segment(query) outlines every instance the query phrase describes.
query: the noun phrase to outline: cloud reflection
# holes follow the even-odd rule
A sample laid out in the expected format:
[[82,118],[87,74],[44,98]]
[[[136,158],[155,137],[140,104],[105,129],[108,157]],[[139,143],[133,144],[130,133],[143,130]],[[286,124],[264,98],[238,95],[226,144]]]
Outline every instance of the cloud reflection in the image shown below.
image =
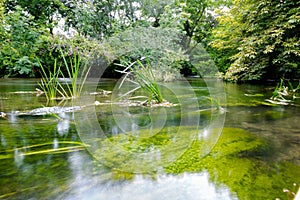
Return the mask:
[[70,126],[70,121],[67,119],[62,119],[64,120],[60,120],[57,125],[57,131],[60,136],[62,136],[68,133]]
[[68,191],[63,195],[63,199],[70,200],[76,199],[87,200],[103,200],[101,199],[118,200],[163,200],[219,200],[217,199],[227,200],[238,199],[232,195],[227,187],[220,185],[217,188],[209,179],[209,174],[205,171],[201,173],[186,173],[179,175],[158,175],[155,180],[143,177],[142,175],[135,175],[134,179],[119,183],[117,182],[108,181],[107,176],[101,173],[97,175],[92,175],[85,170],[91,170],[88,168],[82,168],[77,164],[84,162],[84,158],[78,154],[73,154],[72,158],[69,160],[70,162],[74,177],[74,181]]

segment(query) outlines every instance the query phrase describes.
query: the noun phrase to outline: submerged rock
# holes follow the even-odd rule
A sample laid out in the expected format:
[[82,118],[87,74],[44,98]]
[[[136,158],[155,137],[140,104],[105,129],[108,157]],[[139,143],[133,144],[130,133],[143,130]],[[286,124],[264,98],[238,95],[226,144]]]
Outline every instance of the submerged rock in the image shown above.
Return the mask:
[[79,106],[67,107],[63,107],[56,106],[52,107],[48,107],[38,108],[25,113],[18,113],[18,115],[26,115],[33,116],[42,115],[57,114],[69,112],[73,112],[76,111],[81,110],[81,107]]
[[[59,106],[47,107],[37,108],[30,111],[26,112],[15,111],[11,113],[8,113],[8,115],[13,116],[41,116],[46,115],[59,114],[73,112],[81,110],[86,107],[102,105],[100,102],[96,101],[94,103],[81,106],[75,106],[63,107]],[[1,114],[1,111],[0,113]],[[1,116],[0,117],[1,119]]]

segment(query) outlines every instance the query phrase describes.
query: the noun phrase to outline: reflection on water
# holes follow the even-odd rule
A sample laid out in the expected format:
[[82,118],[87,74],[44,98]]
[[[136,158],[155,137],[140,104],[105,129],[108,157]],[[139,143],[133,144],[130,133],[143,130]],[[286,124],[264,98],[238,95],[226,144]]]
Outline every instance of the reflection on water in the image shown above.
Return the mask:
[[[16,91],[34,91],[36,86],[36,80],[0,80],[0,111],[10,114],[6,119],[0,119],[0,199],[125,199],[184,199],[188,200],[209,199],[263,199],[287,199],[287,195],[281,191],[285,188],[294,191],[292,183],[300,184],[300,131],[300,107],[279,106],[273,107],[260,104],[267,97],[270,92],[266,87],[256,86],[226,84],[227,97],[226,113],[226,127],[219,141],[211,153],[201,160],[198,152],[206,146],[199,146],[195,143],[191,144],[189,149],[171,165],[162,169],[159,173],[147,174],[131,174],[112,169],[98,160],[81,145],[82,141],[75,127],[73,114],[63,114],[56,117],[51,116],[31,117],[18,117],[13,113],[17,111],[27,111],[45,105],[45,99],[31,94],[11,94]],[[158,111],[149,114],[148,108],[130,108],[123,113],[114,113],[123,120],[116,122],[108,107],[97,107],[95,118],[105,133],[105,138],[117,141],[117,137],[122,135],[124,131],[131,131],[133,138],[143,137],[148,139],[149,135],[142,135],[141,128],[148,128],[154,131],[155,127],[150,127],[152,116],[157,120],[158,127],[163,120],[169,129],[179,127],[181,114],[177,107],[168,109],[170,114],[161,119]],[[214,133],[209,127],[215,116],[210,112],[201,112],[200,116],[196,118],[202,131],[186,134],[194,140],[204,140],[208,143],[215,144],[209,137]],[[202,81],[191,81],[200,104],[198,111],[206,108],[207,99],[201,97],[208,93]],[[160,145],[157,141],[175,142],[183,138],[179,136],[173,137],[170,132],[167,138],[157,135],[156,140],[144,142],[143,148],[155,148]],[[193,119],[197,112],[182,113],[186,120]],[[99,136],[99,132],[89,133],[95,145],[99,145],[95,139]],[[152,160],[160,160],[164,156],[157,151]],[[104,89],[109,90],[114,83],[107,82]],[[187,128],[195,124],[187,124]],[[129,117],[123,119],[125,114]]]
[[206,171],[199,173],[185,173],[177,176],[167,175],[159,175],[154,179],[146,178],[141,175],[135,175],[132,180],[123,182],[114,182],[110,181],[99,183],[99,180],[104,178],[100,176],[91,176],[86,174],[85,169],[82,169],[80,163],[84,161],[78,154],[73,154],[69,159],[71,169],[72,169],[74,177],[74,181],[66,192],[60,196],[60,198],[70,200],[78,199],[83,200],[97,200],[101,199],[120,200],[139,200],[143,199],[148,200],[209,200],[220,199],[224,200],[229,199],[238,199],[232,196],[228,189],[224,186],[218,186],[218,188],[213,184],[209,182],[209,175]]
[[226,116],[226,122],[227,126],[243,128],[243,129],[248,130],[254,134],[266,139],[271,143],[273,147],[276,152],[272,159],[276,159],[278,161],[288,161],[300,165],[300,107],[277,106],[273,107],[267,106],[252,106],[241,109],[241,106],[233,106],[228,108],[228,112]]
[[[201,99],[190,85],[185,82],[179,81],[165,84],[162,91],[170,95],[165,95],[165,99],[175,98],[177,106],[171,107],[148,107],[132,106],[129,104],[115,105],[111,105],[110,109],[103,109],[103,107],[92,108],[87,108],[75,115],[77,131],[82,141],[89,145],[88,150],[96,159],[111,168],[130,173],[150,173],[163,171],[164,167],[175,161],[190,147],[193,142],[200,142],[203,144],[201,150],[198,155],[203,158],[216,143],[221,132],[223,125],[225,114],[213,109],[209,98]],[[93,96],[89,100],[86,96],[83,106],[93,102]],[[206,137],[199,137],[205,129]],[[120,96],[121,87],[114,95]],[[142,96],[142,90],[141,93],[137,93],[133,96]],[[197,92],[207,92],[202,85],[203,89]],[[96,137],[89,133],[99,133]]]
[[18,168],[23,164],[24,156],[23,154],[18,151],[18,149],[15,149],[14,152],[14,162],[17,168]]
[[57,125],[57,131],[60,136],[62,136],[66,134],[67,133],[68,133],[70,126],[70,120],[68,119],[63,119],[59,121]]

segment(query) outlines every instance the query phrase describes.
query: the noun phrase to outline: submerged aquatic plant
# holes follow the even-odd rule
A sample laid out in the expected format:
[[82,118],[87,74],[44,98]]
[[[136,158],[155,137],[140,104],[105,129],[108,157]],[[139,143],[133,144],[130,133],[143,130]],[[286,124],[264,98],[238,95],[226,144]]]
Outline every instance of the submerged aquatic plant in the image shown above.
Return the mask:
[[[152,70],[151,65],[151,64],[147,58],[146,61],[146,65],[141,62],[142,59],[134,62],[130,64],[122,71],[117,71],[125,74],[125,76],[119,87],[120,88],[124,82],[128,77],[128,76],[133,74],[135,78],[134,80],[129,80],[133,83],[137,85],[137,87],[132,90],[121,96],[122,97],[126,96],[141,88],[144,91],[148,94],[147,100],[149,104],[150,103],[154,101],[154,103],[163,103],[164,101],[162,94],[155,77]],[[123,66],[125,65],[120,65]]]
[[224,109],[221,107],[221,104],[220,99],[218,99],[210,97],[203,97],[207,99],[211,102],[211,105],[213,105],[217,108],[216,109],[220,111]]
[[[10,149],[6,150],[7,154],[5,155],[0,156],[0,160],[10,158],[14,156],[13,153],[15,151],[19,151],[21,156],[25,156],[41,154],[51,154],[66,153],[74,151],[78,151],[83,150],[89,146],[89,145],[86,144],[81,142],[73,141],[59,141],[58,143],[61,145],[70,145],[58,148],[53,148],[53,142],[49,142],[20,147],[18,148]],[[49,145],[49,148],[45,148],[48,147]]]

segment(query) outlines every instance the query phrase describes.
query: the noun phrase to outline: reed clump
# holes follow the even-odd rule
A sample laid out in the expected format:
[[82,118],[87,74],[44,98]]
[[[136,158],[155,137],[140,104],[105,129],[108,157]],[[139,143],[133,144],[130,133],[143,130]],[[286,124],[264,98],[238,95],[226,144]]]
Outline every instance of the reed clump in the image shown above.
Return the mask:
[[[130,91],[121,96],[122,97],[126,96],[134,92],[139,89],[141,89],[145,92],[147,93],[147,99],[148,103],[154,103],[152,102],[159,104],[164,102],[165,101],[162,95],[161,90],[157,83],[156,78],[153,72],[151,64],[148,59],[145,59],[145,63],[146,64],[142,63],[142,59],[131,63],[126,66],[124,65],[120,65],[126,68],[122,71],[117,71],[124,74],[125,74],[123,80],[125,80],[132,75],[135,79],[129,81],[133,83],[138,87],[136,87]],[[125,81],[122,81],[119,87],[120,88],[124,82]]]
[[[49,70],[40,63],[41,72],[41,76],[42,76],[41,80],[38,84],[42,91],[45,93],[47,100],[64,99],[68,99],[80,97],[84,84],[85,83],[90,70],[90,67],[87,66],[87,62],[83,63],[80,55],[76,53],[76,51],[73,52],[73,55],[68,62],[61,48],[60,49],[60,53],[63,61],[64,66],[57,66],[57,60],[54,61],[53,71]],[[62,67],[67,71],[67,74],[65,75],[62,70]]]

